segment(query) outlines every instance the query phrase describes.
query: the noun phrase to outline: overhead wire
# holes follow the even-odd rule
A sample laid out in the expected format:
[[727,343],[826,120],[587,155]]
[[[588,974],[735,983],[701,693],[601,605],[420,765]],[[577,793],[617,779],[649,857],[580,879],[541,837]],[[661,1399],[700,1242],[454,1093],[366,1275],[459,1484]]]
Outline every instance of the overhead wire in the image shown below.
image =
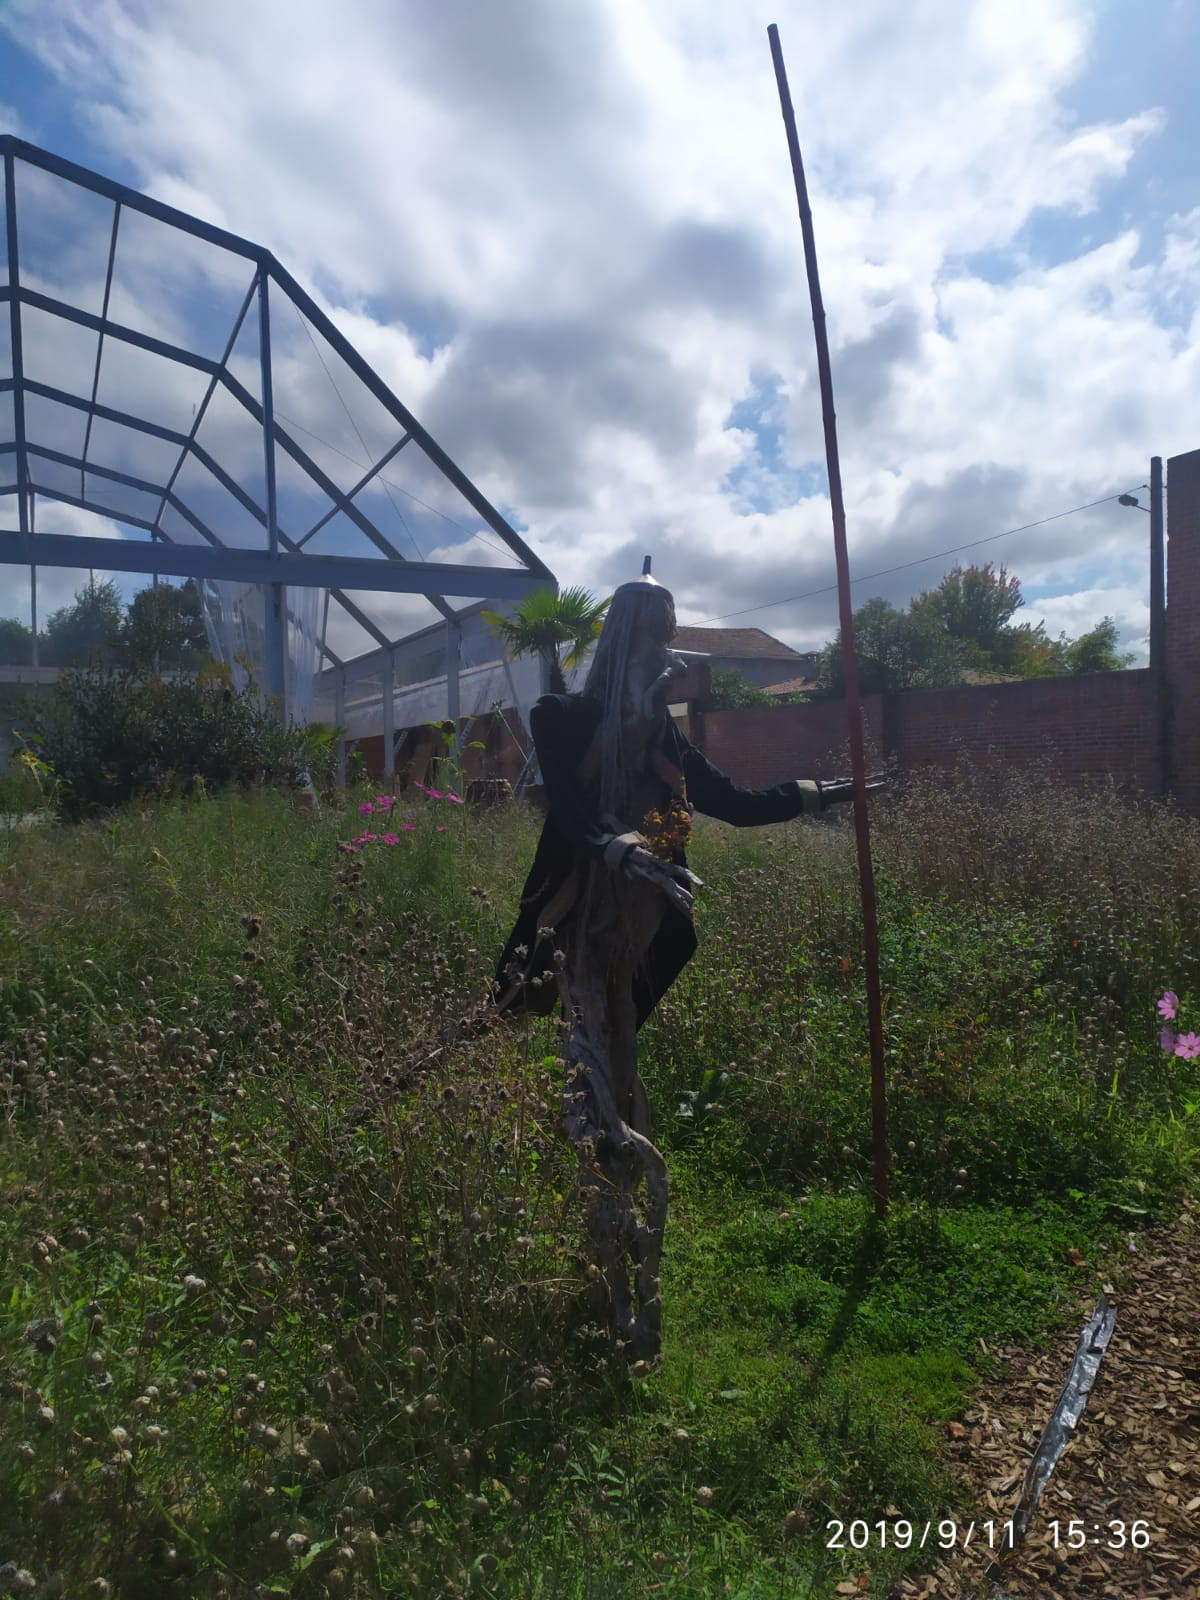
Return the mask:
[[[1096,507],[1120,499],[1120,493],[1114,493],[1095,500],[1010,529],[883,569],[850,578],[852,584],[867,582],[959,553],[1022,532],[1031,530]],[[681,623],[681,626],[699,627],[783,605],[790,604],[836,592],[837,586],[836,582],[806,592],[708,618],[700,622]],[[1148,488],[1146,483],[1134,486],[1138,488]]]

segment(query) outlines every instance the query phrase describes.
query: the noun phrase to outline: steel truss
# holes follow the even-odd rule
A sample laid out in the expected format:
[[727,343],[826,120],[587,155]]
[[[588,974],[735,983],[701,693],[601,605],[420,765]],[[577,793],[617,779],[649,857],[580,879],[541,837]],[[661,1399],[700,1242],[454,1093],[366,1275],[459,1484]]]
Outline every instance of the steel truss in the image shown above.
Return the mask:
[[[346,591],[423,594],[445,620],[448,703],[456,704],[456,643],[460,617],[447,596],[514,601],[557,580],[548,568],[429,434],[269,250],[10,135],[0,136],[4,171],[8,282],[0,281],[0,306],[7,306],[12,373],[0,372],[0,396],[12,395],[12,439],[0,439],[0,475],[15,478],[0,494],[16,502],[17,527],[0,525],[0,564],[28,566],[33,582],[36,667],[36,568],[69,567],[240,581],[266,586],[268,691],[283,700],[286,587],[321,587],[375,643],[367,655],[388,661],[399,644]],[[246,263],[249,282],[219,359],[118,321],[109,315],[122,217],[137,212]],[[402,431],[347,491],[339,487],[274,411],[273,310],[288,301]],[[101,310],[97,313],[23,281],[18,178],[26,165],[111,202],[113,209]],[[514,568],[412,560],[379,527],[360,497],[389,464],[414,444],[520,563]],[[207,376],[207,387],[187,433],[98,400],[103,355],[109,345],[125,346]],[[24,370],[22,313],[27,309],[96,335],[95,363],[70,389],[29,377]],[[219,390],[233,399],[261,434],[264,493],[255,496],[206,449],[197,436]],[[194,460],[264,532],[262,549],[230,545],[179,489],[180,474]],[[128,472],[91,458],[95,423],[115,424],[176,449],[174,468],[160,477]],[[149,533],[149,540],[52,534],[35,530],[34,506],[43,497],[77,506]],[[330,506],[312,525],[285,529],[280,522],[276,470],[282,452]],[[78,412],[86,419],[81,449],[29,440],[26,422],[29,396]],[[317,554],[305,547],[339,512],[371,543],[379,556]],[[252,307],[258,311],[258,397],[232,371],[231,358]],[[112,509],[88,492],[88,478],[141,492],[158,506],[152,514]],[[182,519],[200,542],[183,543],[162,524],[168,512]],[[48,466],[79,471],[78,492],[45,478]],[[343,684],[346,665],[329,646],[322,633],[321,652]]]

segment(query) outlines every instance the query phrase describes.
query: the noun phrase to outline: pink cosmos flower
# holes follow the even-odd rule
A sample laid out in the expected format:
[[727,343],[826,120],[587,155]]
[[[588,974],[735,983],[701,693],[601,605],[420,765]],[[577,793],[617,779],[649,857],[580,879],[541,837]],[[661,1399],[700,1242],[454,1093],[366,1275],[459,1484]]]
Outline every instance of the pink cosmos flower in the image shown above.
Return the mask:
[[1157,1003],[1157,1009],[1160,1017],[1166,1020],[1174,1019],[1177,1013],[1178,1001],[1178,995],[1171,991],[1167,991]]
[[450,802],[457,805],[461,805],[464,803],[463,799],[453,792],[448,792],[445,796]]
[[429,799],[434,800],[439,800],[446,797],[442,792],[432,788],[427,788],[424,791]]
[[391,810],[394,802],[392,797],[388,795],[381,795],[376,797],[375,805],[378,810],[386,812]]
[[360,815],[369,815],[373,814],[375,807],[369,800],[359,805],[358,810]]
[[1185,1059],[1194,1059],[1200,1056],[1200,1035],[1195,1032],[1187,1032],[1179,1035],[1175,1045],[1174,1053],[1178,1057]]
[[416,825],[413,821],[406,821],[402,826],[402,831],[415,831]]
[[446,831],[446,825],[437,825],[435,831]]
[[381,840],[384,844],[393,846],[399,843],[398,835],[391,833],[386,833],[381,836]]
[[353,841],[357,844],[376,841],[377,835],[372,832],[364,832]]
[[1160,1034],[1160,1046],[1165,1053],[1171,1054],[1175,1052],[1177,1037],[1176,1033],[1168,1027],[1164,1027]]

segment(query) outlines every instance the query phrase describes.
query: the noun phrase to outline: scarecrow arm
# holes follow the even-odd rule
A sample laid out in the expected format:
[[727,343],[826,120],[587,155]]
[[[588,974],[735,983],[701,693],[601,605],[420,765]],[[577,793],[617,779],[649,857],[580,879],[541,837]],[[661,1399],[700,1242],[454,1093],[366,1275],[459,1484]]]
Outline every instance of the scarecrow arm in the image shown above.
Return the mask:
[[765,789],[753,790],[739,786],[712,764],[675,729],[678,745],[676,760],[684,775],[688,802],[696,810],[736,826],[757,826],[786,821],[803,814],[819,813],[825,806],[824,786],[810,780],[791,780]]

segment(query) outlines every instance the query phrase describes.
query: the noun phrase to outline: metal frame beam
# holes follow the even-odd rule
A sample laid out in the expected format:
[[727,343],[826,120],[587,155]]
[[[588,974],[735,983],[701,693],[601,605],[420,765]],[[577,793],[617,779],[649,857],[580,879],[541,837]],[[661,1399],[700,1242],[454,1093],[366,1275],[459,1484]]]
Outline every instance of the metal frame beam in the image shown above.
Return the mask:
[[[272,430],[275,441],[284,448],[339,510],[349,518],[384,555],[399,563],[408,560],[335,483],[324,472],[280,424],[273,418]],[[227,387],[260,426],[265,426],[263,409],[241,383],[229,373],[223,373],[222,378]],[[454,613],[445,603],[440,589],[427,592],[430,601],[447,619]]]
[[[347,493],[347,499],[353,500],[357,495],[411,440],[411,435],[406,433],[387,450],[353,486]],[[335,505],[317,521],[297,542],[297,548],[301,548],[312,538],[338,513],[339,508]],[[398,559],[407,559],[401,555]]]
[[[545,584],[538,575],[514,569],[467,566],[448,568],[432,563],[396,563],[374,558],[278,554],[210,547],[109,539],[102,537],[24,533],[0,527],[0,564],[28,564],[32,556],[38,565],[149,573],[156,570],[182,577],[239,579],[251,583],[283,583],[298,586],[361,589],[428,595],[433,582],[454,594],[516,600]],[[114,513],[104,508],[88,507],[111,517]],[[53,498],[76,501],[50,492]]]
[[254,262],[269,273],[357,377],[414,438],[456,488],[525,563],[544,578],[552,576],[544,564],[399,401],[295,279],[267,249],[157,201],[133,189],[10,135],[0,135],[0,150],[10,164],[15,157],[196,237]]
[[399,401],[300,285],[273,257],[269,255],[267,268],[293,302],[307,317],[354,374],[384,407],[396,418],[452,484],[526,565],[545,580],[554,576],[540,559]]
[[[24,542],[22,561],[64,566],[97,565],[107,570],[162,571],[182,576],[231,576],[245,581],[327,586],[338,603],[383,649],[394,644],[343,591],[342,585],[424,595],[449,625],[457,615],[444,595],[516,599],[554,579],[552,573],[412,416],[310,296],[266,249],[12,136],[0,135],[6,182],[9,282],[0,286],[0,303],[9,302],[14,377],[0,382],[14,397],[14,443],[0,450],[16,452],[20,534],[0,529],[0,563],[12,563],[14,539]],[[268,391],[261,406],[229,370],[228,362],[256,291],[264,298],[271,278],[312,329],[405,432],[347,493],[341,491],[275,417]],[[132,210],[253,264],[254,276],[220,362],[109,319],[121,210]],[[19,160],[114,202],[101,316],[20,284],[16,204],[16,164]],[[354,502],[355,496],[413,439],[442,474],[526,566],[518,570],[410,562]],[[261,506],[196,443],[197,431],[219,382],[264,431],[264,449],[283,448],[333,507],[296,542],[278,527],[277,508]],[[119,339],[147,353],[209,375],[207,392],[188,436],[97,402],[104,340]],[[94,331],[98,339],[91,402],[24,377],[20,316],[24,305]],[[38,492],[148,530],[165,544],[70,537],[60,549],[57,535],[32,535],[30,453],[80,469],[80,497],[41,487]],[[230,548],[172,491],[190,452],[268,533],[267,553]],[[179,445],[180,456],[167,487],[87,462],[93,420],[104,419]],[[88,416],[83,457],[28,444],[24,411],[25,391],[83,410]],[[298,551],[341,510],[388,559],[301,555]],[[86,471],[154,495],[160,500],[153,522],[99,505],[86,497]],[[189,521],[210,548],[174,544],[158,522],[168,504]],[[267,383],[270,379],[269,328],[264,341]]]
[[[104,335],[98,335],[91,395],[80,465],[80,493],[86,493],[86,487],[84,479],[93,423],[96,413],[96,405],[103,353]],[[101,312],[102,318],[107,320],[110,302],[121,211],[120,202],[114,204],[114,211]]]
[[[199,444],[176,431],[106,406],[97,405],[94,409],[97,416],[186,448],[171,479],[172,483],[189,450],[265,529],[267,519],[262,508],[235,479],[229,476],[215,459]],[[343,591],[333,589],[332,594],[342,608],[382,649],[393,643]],[[81,398],[43,383],[25,380],[25,389],[48,399],[85,412],[89,404]],[[220,548],[227,548],[169,489],[162,497],[157,519],[168,503],[190,520],[209,542]],[[110,517],[117,514],[83,497],[76,499],[54,490],[42,489],[52,497]],[[158,521],[153,523],[135,517],[125,516],[119,519],[149,530],[165,540],[170,540]],[[280,528],[279,540],[291,553],[299,553],[304,541],[294,541]],[[131,485],[161,495],[160,486],[137,478]],[[377,471],[404,444],[402,439],[372,470]],[[0,455],[16,452],[16,444],[0,444]],[[0,392],[13,387],[11,380],[0,380]],[[31,446],[36,454],[42,447]],[[65,464],[75,464],[72,456]],[[329,516],[336,514],[336,506]]]
[[12,151],[4,150],[8,291],[0,295],[0,300],[9,299],[11,360],[13,375],[14,448],[16,452],[17,489],[21,532],[28,534],[28,483],[23,386],[24,382],[22,332],[20,310],[20,290],[18,232],[15,185],[15,165]]
[[0,135],[0,153],[20,159],[68,181],[95,192],[219,247],[257,262],[269,257],[269,252],[260,246],[145,195],[134,189],[27,142],[14,135]]
[[219,370],[219,364],[211,359],[70,304],[34,290],[10,285],[0,285],[0,303],[15,298],[24,305],[89,329],[97,334],[117,339],[163,358],[211,375]]
[[[17,288],[15,296],[18,302],[94,330],[98,335],[123,341],[164,359],[178,361],[221,382],[261,428],[266,428],[264,409],[254,397],[222,364],[217,362],[37,292]],[[399,562],[407,559],[329,477],[279,423],[273,419],[272,435],[339,511],[343,512],[382,553]],[[443,600],[441,589],[428,592],[429,601],[449,620],[453,613]],[[10,288],[0,285],[0,303],[13,296]],[[191,451],[198,454],[199,448],[193,441]],[[411,437],[418,437],[413,428],[409,430]]]
[[[171,437],[181,444],[180,454],[165,486],[162,505],[159,512],[160,517],[190,450],[199,451],[195,443],[198,432],[220,379],[218,373],[213,373],[187,436],[172,433]],[[255,295],[259,274],[254,274],[225,345],[220,364],[221,371],[227,371],[227,365]]]
[[[268,555],[274,561],[279,555],[279,533],[277,512],[275,438],[271,352],[269,282],[261,269],[257,276],[262,410],[262,437],[264,461]],[[286,722],[289,709],[286,702],[286,621],[284,588],[279,582],[272,582],[263,594],[267,692],[279,702]],[[225,368],[221,374],[227,381],[228,373]]]
[[[82,495],[77,499],[50,485],[34,484],[38,491],[52,498],[79,505],[109,518],[145,528],[166,538],[156,518],[148,520],[131,513],[95,504]],[[86,469],[91,475],[122,484],[154,497],[160,493],[160,486],[130,473],[92,463]],[[209,543],[222,549],[237,548],[225,546],[196,513],[173,494],[169,498],[171,506],[187,519]],[[26,455],[42,457],[67,467],[79,464],[74,456],[42,445],[28,445]],[[115,544],[123,541],[109,540]]]

